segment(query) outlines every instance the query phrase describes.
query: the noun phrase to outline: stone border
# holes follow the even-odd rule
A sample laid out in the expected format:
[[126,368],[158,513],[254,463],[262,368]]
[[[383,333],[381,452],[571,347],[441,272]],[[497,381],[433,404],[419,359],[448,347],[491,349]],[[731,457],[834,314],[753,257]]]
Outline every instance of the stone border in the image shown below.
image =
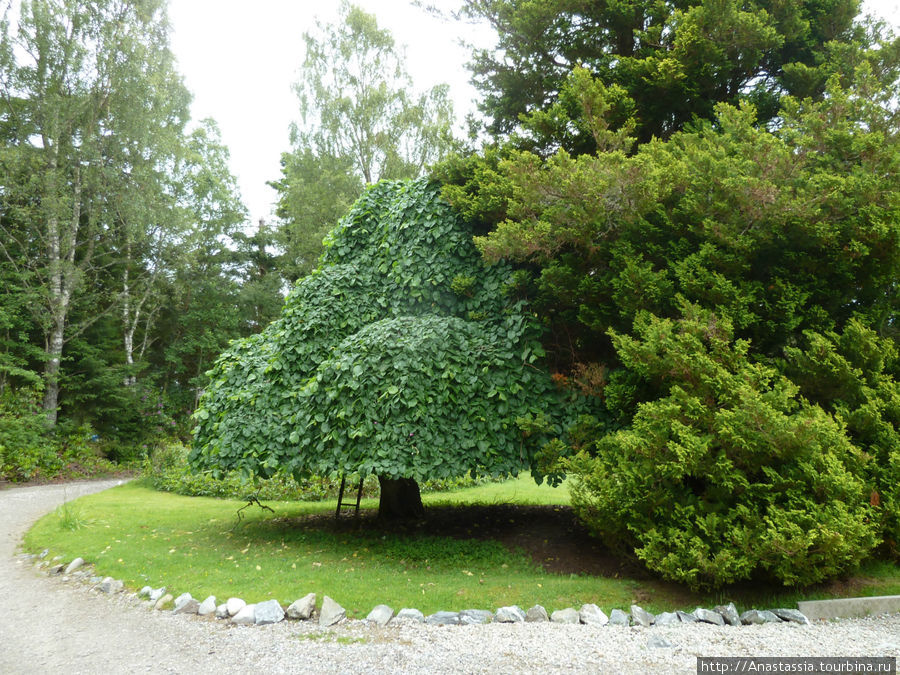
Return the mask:
[[[420,623],[432,625],[471,625],[491,623],[525,623],[548,622],[564,624],[578,624],[596,627],[613,626],[667,626],[692,623],[736,626],[775,623],[810,625],[810,618],[798,609],[778,608],[767,610],[751,609],[739,614],[733,602],[710,609],[698,607],[692,612],[679,611],[653,614],[636,605],[631,605],[628,612],[615,608],[608,615],[595,604],[587,603],[577,610],[571,607],[549,612],[539,604],[526,611],[516,605],[497,608],[494,612],[482,609],[468,609],[460,611],[440,611],[427,616],[417,609],[404,607],[397,613],[388,605],[378,604],[367,616],[365,621],[378,626],[403,623]],[[241,598],[231,598],[220,604],[213,595],[200,602],[187,593],[174,597],[163,587],[155,589],[146,585],[135,595],[153,610],[170,610],[174,614],[191,614],[225,620],[238,625],[265,625],[285,620],[316,621],[320,627],[328,627],[346,620],[346,610],[326,594],[317,610],[315,593],[310,593],[285,608],[275,599],[249,604]],[[60,556],[46,561],[49,551],[45,550],[40,554],[20,554],[19,559],[28,562],[34,561],[35,568],[51,576],[60,575],[63,581],[76,579],[103,593],[116,594],[124,591],[124,582],[108,577],[102,578],[93,574],[88,564],[80,556],[65,564]],[[883,596],[897,599],[900,605],[900,596]]]

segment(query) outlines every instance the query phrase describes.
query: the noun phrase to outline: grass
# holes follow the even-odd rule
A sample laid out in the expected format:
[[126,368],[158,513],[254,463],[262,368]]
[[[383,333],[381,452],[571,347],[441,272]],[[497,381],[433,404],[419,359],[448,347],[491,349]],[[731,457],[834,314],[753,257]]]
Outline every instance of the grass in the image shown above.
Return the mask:
[[[255,506],[244,510],[245,519],[237,526],[236,512],[243,502],[163,494],[133,483],[84,498],[40,520],[24,538],[27,550],[48,549],[68,560],[79,555],[96,566],[97,574],[122,579],[129,588],[166,586],[174,596],[186,591],[199,598],[239,596],[252,603],[274,598],[286,605],[309,592],[334,597],[352,618],[364,617],[375,604],[417,608],[427,614],[440,610],[541,604],[551,611],[592,601],[607,611],[636,602],[653,612],[736,601],[739,608],[789,606],[803,598],[900,593],[900,567],[887,563],[871,563],[852,586],[803,592],[749,587],[711,595],[696,594],[674,584],[624,578],[548,573],[522,554],[493,541],[463,540],[417,534],[389,534],[379,530],[337,530],[328,523],[335,503],[268,502],[276,512],[275,516]],[[423,497],[427,505],[486,503],[563,504],[569,500],[566,489],[535,485],[527,476],[516,480]],[[361,506],[375,510],[376,500],[368,499]]]

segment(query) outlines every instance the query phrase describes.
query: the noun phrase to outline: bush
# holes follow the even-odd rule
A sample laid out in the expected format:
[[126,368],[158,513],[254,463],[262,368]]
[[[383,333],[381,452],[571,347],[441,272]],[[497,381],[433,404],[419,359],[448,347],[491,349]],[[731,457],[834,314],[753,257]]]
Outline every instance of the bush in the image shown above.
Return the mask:
[[[189,496],[202,496],[229,499],[242,499],[259,491],[259,499],[283,501],[318,501],[338,498],[341,478],[315,476],[299,481],[291,476],[280,473],[268,479],[251,480],[234,471],[226,473],[218,480],[209,472],[193,473],[188,464],[189,449],[179,444],[170,444],[159,449],[144,461],[142,474],[154,489]],[[423,492],[445,491],[489,482],[497,479],[467,476],[454,479],[426,481],[420,486]],[[368,474],[363,481],[363,497],[376,497],[379,489],[377,477]],[[347,478],[346,490],[355,497],[359,476],[353,474]]]
[[100,449],[90,441],[94,432],[88,427],[80,427],[69,430],[61,428],[51,432],[46,430],[39,392],[33,389],[7,390],[0,397],[0,478],[14,482],[42,479],[65,478],[79,478],[114,472],[118,467],[101,457]]
[[868,459],[865,475],[870,502],[880,517],[887,551],[900,558],[900,384],[893,374],[899,371],[900,359],[895,341],[881,337],[857,319],[848,322],[841,332],[817,333],[809,330],[805,334],[803,347],[790,347],[785,350],[784,372],[794,382],[799,385],[802,395],[835,416],[845,426],[852,443],[862,450]]
[[639,558],[664,577],[701,589],[759,577],[777,580],[786,585],[807,585],[837,576],[858,564],[879,541],[875,514],[861,477],[866,459],[850,441],[841,425],[818,407],[797,399],[797,387],[771,368],[747,361],[748,342],[733,342],[731,322],[687,304],[678,322],[643,314],[635,323],[636,338],[612,334],[616,349],[625,365],[661,396],[640,406],[631,427],[606,436],[595,443],[592,455],[584,451],[564,462],[573,475],[572,496],[574,510],[592,531],[612,546],[632,548]]

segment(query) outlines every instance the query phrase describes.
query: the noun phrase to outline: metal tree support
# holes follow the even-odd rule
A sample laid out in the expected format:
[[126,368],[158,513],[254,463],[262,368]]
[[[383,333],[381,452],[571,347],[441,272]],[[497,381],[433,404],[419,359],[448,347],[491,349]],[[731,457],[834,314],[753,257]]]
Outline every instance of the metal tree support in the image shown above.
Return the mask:
[[339,519],[341,514],[342,508],[355,508],[354,518],[358,518],[359,516],[360,503],[362,494],[364,477],[361,476],[359,482],[357,490],[357,495],[355,503],[344,501],[344,496],[346,484],[346,478],[342,476],[339,492],[338,501],[334,518]]

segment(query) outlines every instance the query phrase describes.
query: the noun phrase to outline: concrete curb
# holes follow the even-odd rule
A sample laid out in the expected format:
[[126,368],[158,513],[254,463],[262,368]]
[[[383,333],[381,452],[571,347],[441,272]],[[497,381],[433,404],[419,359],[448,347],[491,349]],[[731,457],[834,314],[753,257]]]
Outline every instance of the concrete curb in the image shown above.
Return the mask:
[[891,613],[900,613],[900,594],[890,596],[880,596],[797,602],[799,611],[812,620],[822,619],[863,617]]

